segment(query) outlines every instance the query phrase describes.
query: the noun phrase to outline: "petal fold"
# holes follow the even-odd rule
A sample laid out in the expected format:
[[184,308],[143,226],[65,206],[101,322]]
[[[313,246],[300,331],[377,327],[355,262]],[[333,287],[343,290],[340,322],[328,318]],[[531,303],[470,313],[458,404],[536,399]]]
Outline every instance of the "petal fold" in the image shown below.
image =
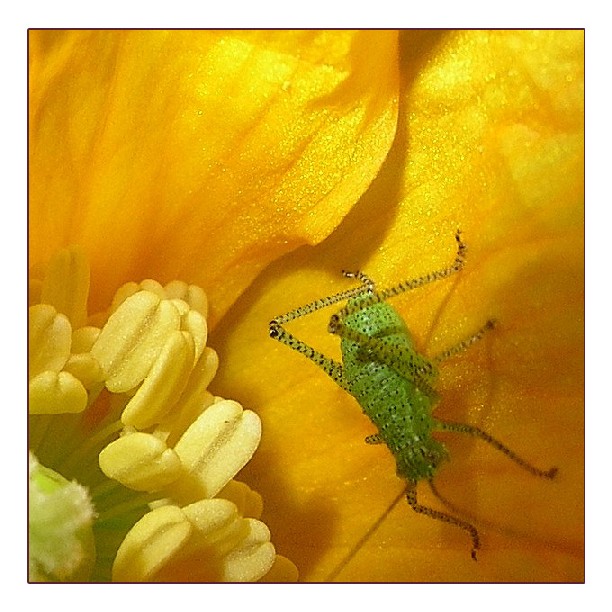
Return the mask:
[[[116,288],[134,276],[144,257],[161,278],[186,278],[209,291],[213,324],[268,263],[302,244],[317,244],[333,231],[375,177],[395,136],[399,87],[397,31],[219,31],[39,31],[30,31],[30,170],[35,179],[30,184],[30,250],[33,263],[42,263],[76,231],[86,245],[96,274],[106,284],[94,299],[94,309],[102,310]],[[120,236],[109,249],[109,235]]]

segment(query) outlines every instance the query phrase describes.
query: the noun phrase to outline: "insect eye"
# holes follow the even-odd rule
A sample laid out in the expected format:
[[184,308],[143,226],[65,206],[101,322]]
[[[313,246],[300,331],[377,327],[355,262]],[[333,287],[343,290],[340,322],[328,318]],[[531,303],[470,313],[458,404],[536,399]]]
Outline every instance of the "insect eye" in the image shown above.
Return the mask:
[[328,327],[328,331],[331,333],[337,333],[342,326],[339,316],[335,314],[331,316]]

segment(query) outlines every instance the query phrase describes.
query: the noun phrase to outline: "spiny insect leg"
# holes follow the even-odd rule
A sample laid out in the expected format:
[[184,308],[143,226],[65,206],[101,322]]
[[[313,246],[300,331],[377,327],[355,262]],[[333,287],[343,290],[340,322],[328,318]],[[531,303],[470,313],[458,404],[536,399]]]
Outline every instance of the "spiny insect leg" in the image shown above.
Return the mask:
[[465,350],[477,342],[480,341],[487,331],[493,330],[497,322],[493,319],[489,319],[482,328],[472,335],[450,348],[435,356],[431,360],[435,363],[439,363]]
[[538,477],[550,479],[554,478],[558,471],[558,468],[554,467],[547,470],[542,470],[535,467],[489,434],[481,429],[475,426],[462,423],[443,421],[436,419],[436,427],[440,430],[461,433],[465,433],[481,439],[503,453],[510,459],[527,471]]
[[393,287],[381,291],[380,293],[384,299],[395,296],[407,291],[417,288],[435,281],[445,279],[453,274],[462,270],[465,264],[465,257],[467,250],[467,246],[462,240],[461,235],[461,231],[457,230],[455,236],[457,244],[457,250],[454,262],[449,266],[441,270],[435,271],[418,278],[404,281]]
[[347,388],[344,380],[342,366],[339,362],[332,360],[286,331],[280,324],[273,320],[270,324],[269,332],[271,337],[277,340],[303,355],[312,361],[323,370],[341,387],[346,390]]
[[406,280],[393,287],[372,293],[370,297],[357,305],[353,304],[348,304],[335,315],[333,315],[329,325],[333,325],[334,320],[342,321],[343,319],[356,311],[371,305],[378,303],[407,291],[418,288],[435,281],[444,279],[463,269],[465,262],[465,257],[467,250],[467,246],[462,240],[461,235],[461,231],[457,230],[455,237],[457,244],[457,250],[454,262],[449,266],[440,270],[435,271],[415,279]]
[[364,273],[360,271],[351,271],[343,270],[342,272],[345,277],[350,278],[355,278],[361,281],[366,291],[373,292],[375,291],[375,284],[373,280],[368,276]]
[[274,324],[282,325],[298,318],[302,317],[339,302],[362,294],[369,291],[369,288],[372,283],[367,276],[357,273],[344,273],[347,277],[351,278],[355,277],[362,281],[361,285],[338,293],[327,297],[321,298],[283,314],[276,316],[270,323],[270,328]]
[[473,525],[454,516],[419,504],[417,501],[416,486],[416,482],[412,481],[408,485],[406,495],[408,503],[415,512],[420,513],[433,519],[448,523],[456,526],[466,531],[470,534],[472,541],[472,548],[471,555],[474,560],[477,560],[476,552],[480,547],[479,535],[477,530]]
[[444,506],[454,514],[463,516],[469,518],[464,511],[460,509],[455,505],[451,502],[439,492],[432,479],[429,479],[428,483],[433,493],[440,501]]
[[327,357],[314,349],[285,330],[283,324],[312,313],[338,302],[361,294],[369,290],[371,281],[364,275],[356,277],[363,281],[361,286],[343,291],[328,297],[322,298],[278,316],[269,322],[269,333],[270,337],[279,341],[302,354],[324,370],[342,388],[347,389],[343,376],[341,364]]

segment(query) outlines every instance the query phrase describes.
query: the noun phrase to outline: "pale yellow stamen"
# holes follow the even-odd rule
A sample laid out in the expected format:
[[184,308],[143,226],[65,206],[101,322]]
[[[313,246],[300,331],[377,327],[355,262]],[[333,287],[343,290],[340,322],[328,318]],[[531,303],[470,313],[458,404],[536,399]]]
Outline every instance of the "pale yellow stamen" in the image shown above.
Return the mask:
[[99,465],[106,475],[133,489],[144,491],[159,491],[163,489],[173,499],[183,503],[216,495],[251,458],[260,441],[261,427],[259,417],[251,411],[244,411],[240,405],[230,400],[222,400],[206,409],[180,438],[174,449],[170,449],[163,440],[153,434],[140,432],[127,432],[119,439],[108,445],[100,454]]
[[240,514],[245,517],[256,518],[260,518],[263,510],[263,500],[260,494],[252,490],[249,486],[242,482],[234,480],[230,480],[219,492],[217,496],[228,500],[236,505]]
[[101,330],[97,327],[91,326],[85,326],[73,331],[72,338],[72,352],[77,353],[83,353],[91,351],[91,349],[99,336]]
[[30,307],[28,312],[29,318],[29,414],[48,414],[77,413],[84,410],[88,401],[87,392],[78,374],[84,374],[88,382],[100,377],[100,372],[96,362],[92,360],[84,367],[79,368],[78,364],[71,360],[72,327],[67,317],[57,312],[55,308],[48,304],[39,304]]
[[[184,330],[190,334],[194,341],[195,347],[194,363],[199,359],[206,346],[207,336],[207,324],[205,318],[198,312],[194,310],[189,310],[181,319],[181,329]],[[186,303],[181,300],[175,300],[177,302]]]
[[169,282],[164,288],[156,281],[148,279],[140,283],[133,282],[129,282],[120,287],[115,294],[110,309],[111,313],[115,312],[120,305],[128,298],[141,290],[148,290],[157,295],[163,299],[180,299],[188,304],[190,309],[198,311],[206,320],[208,309],[208,302],[204,290],[197,286],[188,284],[182,281],[176,280]]
[[123,423],[141,429],[149,427],[160,421],[169,411],[177,401],[186,385],[193,365],[194,353],[194,344],[190,335],[185,332],[175,331],[169,334],[161,351],[139,389],[127,405],[121,417]]
[[183,300],[189,305],[190,309],[197,311],[206,319],[208,311],[208,303],[206,294],[203,289],[195,285],[190,285],[181,281],[175,280],[167,284],[164,288],[167,298],[175,298]]
[[251,458],[259,443],[261,435],[261,425],[259,417],[251,411],[242,409],[241,405],[231,400],[223,400],[207,408],[187,430],[180,439],[174,448],[188,474],[170,488],[173,498],[181,500],[197,498],[210,498],[217,494]]
[[173,446],[187,429],[209,405],[215,400],[211,393],[207,391],[208,386],[214,377],[218,367],[218,355],[213,349],[206,347],[191,373],[188,384],[173,411],[156,426],[155,432],[165,437],[169,446]]
[[140,291],[126,300],[117,311],[112,314],[102,330],[91,351],[94,356],[100,363],[106,374],[106,386],[112,392],[119,393],[128,391],[139,385],[146,376],[166,343],[168,335],[179,328],[180,314],[171,302],[161,299],[156,295],[147,291]]
[[72,336],[72,328],[68,319],[65,315],[59,314],[53,306],[46,304],[39,304],[29,308],[28,316],[29,336],[29,376],[33,377],[44,371],[50,371],[57,372],[61,371],[70,355]]
[[99,392],[104,375],[100,364],[89,352],[95,338],[99,332],[97,328],[85,327],[87,299],[89,287],[89,269],[86,257],[79,248],[69,248],[61,251],[51,259],[43,281],[38,283],[31,282],[32,293],[30,299],[36,297],[44,302],[29,307],[29,413],[34,414],[54,414],[83,412],[91,399],[86,391],[96,389],[93,398]]
[[[183,508],[185,515],[196,528],[199,542],[196,550],[199,554],[202,549],[209,551],[207,570],[216,573],[221,581],[234,582],[248,582],[257,580],[266,574],[272,566],[275,558],[275,550],[270,541],[270,533],[266,525],[254,519],[240,517],[235,506],[231,502],[221,499],[200,501]],[[186,561],[192,564],[195,560],[189,554],[185,554]],[[195,572],[203,570],[196,567]],[[228,553],[223,555],[225,549]],[[209,572],[204,570],[204,575]]]
[[87,393],[80,381],[71,374],[65,371],[59,372],[46,371],[30,379],[28,388],[29,414],[49,414],[78,413],[83,411],[87,405],[88,397]]
[[[238,546],[224,559],[223,568],[223,580],[230,582],[243,582],[256,580],[264,576],[272,566],[275,558],[275,549],[269,541],[270,537],[270,532],[267,526],[263,523],[254,519],[243,519],[248,523],[249,529],[248,534]],[[258,575],[254,573],[258,570]]]
[[140,432],[126,434],[108,445],[99,455],[99,465],[103,472],[108,476],[135,490],[153,492],[161,489],[179,478],[182,473],[181,461],[178,456],[173,450],[168,448],[164,442],[152,434]]
[[153,510],[145,515],[128,533],[119,548],[113,567],[113,580],[124,582],[137,582],[150,580],[159,568],[163,567],[180,549],[187,541],[192,530],[192,526],[185,518],[181,509],[176,506],[163,506]]
[[[33,414],[60,414],[85,411],[83,419],[71,423],[87,426],[98,418],[96,401],[105,386],[108,390],[99,413],[104,427],[89,433],[86,441],[62,465],[62,469],[73,469],[91,446],[97,450],[99,468],[109,478],[140,494],[128,493],[123,500],[100,511],[97,520],[103,522],[148,503],[151,510],[131,528],[119,549],[113,570],[113,579],[125,581],[253,581],[271,572],[281,580],[294,580],[297,572],[291,562],[277,558],[267,527],[258,521],[263,506],[261,497],[246,485],[231,479],[251,458],[261,439],[260,417],[235,402],[215,397],[206,389],[217,371],[218,355],[207,346],[207,297],[201,288],[175,280],[164,286],[153,280],[126,284],[117,292],[109,312],[86,318],[89,273],[86,260],[78,249],[69,249],[52,258],[44,281],[31,283],[29,411]],[[109,487],[109,481],[95,485],[94,503]],[[122,429],[119,439],[109,442]]]
[[104,378],[104,373],[100,365],[97,361],[90,353],[85,352],[71,355],[64,367],[65,372],[72,374],[75,378],[79,380],[83,387],[88,390],[92,389],[95,385],[101,383]]
[[87,302],[90,278],[87,258],[81,249],[73,247],[58,252],[50,261],[43,280],[40,301],[44,304],[50,304],[69,319],[73,328],[78,328],[86,324],[87,318]]
[[275,552],[273,545],[269,542],[270,533],[265,525],[254,519],[242,519],[233,503],[223,499],[201,500],[182,508],[175,506],[163,506],[153,510],[137,523],[128,534],[119,549],[113,568],[113,579],[120,581],[187,581],[254,581],[265,575],[274,564]]

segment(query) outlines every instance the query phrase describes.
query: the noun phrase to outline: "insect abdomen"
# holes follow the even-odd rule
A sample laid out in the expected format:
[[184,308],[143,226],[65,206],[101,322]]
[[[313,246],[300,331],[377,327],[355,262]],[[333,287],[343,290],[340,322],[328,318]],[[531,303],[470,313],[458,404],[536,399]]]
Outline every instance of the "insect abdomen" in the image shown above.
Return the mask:
[[386,443],[396,460],[398,475],[411,480],[416,480],[433,476],[439,464],[446,456],[446,448],[431,436],[433,400],[420,391],[412,382],[401,376],[388,366],[375,361],[370,361],[362,365],[358,374],[354,375],[350,390],[361,406],[364,412],[377,427],[380,438]]

